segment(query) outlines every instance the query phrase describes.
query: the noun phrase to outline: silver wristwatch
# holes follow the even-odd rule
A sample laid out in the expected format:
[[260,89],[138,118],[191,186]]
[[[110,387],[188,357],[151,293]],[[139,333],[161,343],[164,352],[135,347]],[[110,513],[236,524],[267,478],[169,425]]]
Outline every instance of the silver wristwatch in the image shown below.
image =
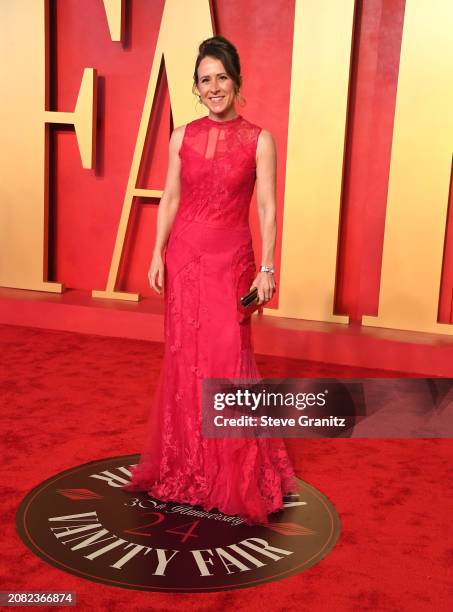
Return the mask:
[[273,266],[269,266],[263,265],[260,268],[260,272],[265,272],[269,273],[274,274],[275,270]]

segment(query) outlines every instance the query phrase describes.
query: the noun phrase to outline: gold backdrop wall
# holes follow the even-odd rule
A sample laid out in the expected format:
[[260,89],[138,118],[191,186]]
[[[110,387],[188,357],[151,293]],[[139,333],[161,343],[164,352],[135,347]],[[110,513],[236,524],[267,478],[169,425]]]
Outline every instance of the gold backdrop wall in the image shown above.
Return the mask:
[[[364,325],[453,334],[453,326],[436,322],[438,306],[452,164],[453,133],[453,2],[442,0],[406,0],[391,161],[378,317],[365,316]],[[355,4],[354,0],[296,0],[292,64],[279,301],[278,309],[265,309],[266,315],[348,323],[348,317],[333,314],[335,280]],[[74,125],[82,167],[91,169],[96,149],[97,67],[86,67],[73,111],[49,111],[49,6],[47,0],[9,0],[1,5],[0,36],[2,91],[0,102],[2,117],[0,231],[1,244],[0,283],[3,287],[59,292],[64,290],[63,284],[45,280],[48,254],[49,125],[56,122]],[[201,40],[214,34],[209,0],[166,0],[154,55],[108,276],[104,290],[92,292],[93,298],[139,300],[139,294],[119,292],[115,288],[135,196],[158,197],[161,192],[136,187],[161,64],[164,60],[174,121],[177,126],[192,120],[191,92],[193,63],[192,52]],[[103,4],[112,42],[124,35],[124,1],[104,0]]]

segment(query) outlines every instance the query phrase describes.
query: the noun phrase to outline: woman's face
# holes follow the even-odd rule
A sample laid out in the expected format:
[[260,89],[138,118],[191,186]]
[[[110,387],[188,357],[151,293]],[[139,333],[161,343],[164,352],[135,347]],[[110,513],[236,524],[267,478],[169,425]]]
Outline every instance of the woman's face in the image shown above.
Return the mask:
[[197,87],[202,101],[211,112],[215,114],[227,115],[230,110],[234,108],[235,94],[235,83],[226,72],[223,63],[217,58],[207,56],[202,59],[198,67],[198,83]]

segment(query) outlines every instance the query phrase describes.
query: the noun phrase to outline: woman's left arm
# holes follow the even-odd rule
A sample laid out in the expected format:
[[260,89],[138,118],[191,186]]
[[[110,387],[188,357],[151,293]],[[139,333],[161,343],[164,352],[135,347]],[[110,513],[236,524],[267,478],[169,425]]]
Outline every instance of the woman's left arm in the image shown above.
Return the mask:
[[[269,131],[262,129],[258,138],[256,157],[256,194],[262,246],[262,252],[261,265],[273,267],[276,236],[276,148],[273,136]],[[259,271],[251,287],[258,287],[258,303],[262,304],[270,300],[275,292],[275,282],[273,273]]]

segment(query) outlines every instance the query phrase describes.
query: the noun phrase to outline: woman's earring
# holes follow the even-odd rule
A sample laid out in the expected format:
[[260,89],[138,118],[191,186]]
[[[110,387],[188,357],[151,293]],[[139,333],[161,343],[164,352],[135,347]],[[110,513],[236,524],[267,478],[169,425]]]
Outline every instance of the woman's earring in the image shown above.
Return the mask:
[[240,106],[245,106],[245,99],[244,99],[239,91],[236,92],[236,97]]

